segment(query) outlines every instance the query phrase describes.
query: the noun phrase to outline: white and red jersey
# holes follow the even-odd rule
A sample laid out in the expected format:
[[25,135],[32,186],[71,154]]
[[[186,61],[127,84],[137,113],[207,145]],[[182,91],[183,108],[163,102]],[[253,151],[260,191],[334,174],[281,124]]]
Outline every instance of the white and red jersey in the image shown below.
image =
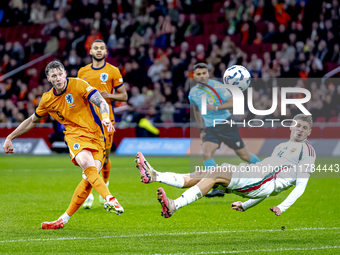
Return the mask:
[[[248,183],[251,181],[239,182],[231,181],[232,186],[227,188],[233,188],[233,192],[244,197],[253,198],[257,199],[251,199],[243,203],[243,208],[247,209],[257,204],[267,197],[276,195],[285,190],[286,190],[295,185],[296,186],[287,198],[278,206],[282,212],[286,210],[303,194],[315,164],[316,154],[314,149],[307,140],[301,142],[293,142],[289,141],[279,144],[274,150],[271,156],[253,165],[249,165],[249,168],[254,168],[258,167],[259,169],[270,168],[274,171],[263,173],[261,178],[253,178],[252,184]],[[246,178],[251,173],[246,173],[239,177]],[[248,184],[243,186],[242,184]]]

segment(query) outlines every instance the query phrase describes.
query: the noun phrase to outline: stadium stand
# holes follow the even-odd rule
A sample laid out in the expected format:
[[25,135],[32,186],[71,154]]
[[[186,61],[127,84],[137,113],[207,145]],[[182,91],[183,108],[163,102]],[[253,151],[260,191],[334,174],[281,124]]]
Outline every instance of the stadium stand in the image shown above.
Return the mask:
[[[69,76],[76,76],[79,68],[89,63],[88,49],[92,41],[99,38],[107,42],[109,53],[106,61],[119,67],[123,75],[130,99],[128,103],[128,113],[117,113],[117,121],[129,122],[128,115],[145,114],[155,123],[187,123],[191,119],[187,97],[193,78],[192,66],[202,60],[208,63],[212,77],[222,79],[224,69],[235,64],[245,65],[253,77],[252,85],[256,92],[260,102],[264,102],[274,83],[280,87],[286,85],[279,79],[288,78],[295,78],[296,86],[305,87],[312,92],[312,100],[305,106],[313,115],[316,122],[338,122],[340,105],[340,87],[338,79],[317,79],[340,65],[339,40],[339,10],[338,1],[327,2],[293,1],[262,1],[176,0],[165,1],[151,0],[143,1],[137,6],[130,0],[115,1],[109,0],[84,1],[80,0],[56,1],[34,0],[1,1],[0,10],[3,14],[0,18],[0,77],[27,63],[53,51],[53,55],[1,81],[0,88],[0,125],[7,126],[23,121],[27,116],[33,113],[43,93],[51,88],[45,77],[44,68],[49,61],[56,59],[62,61],[66,68]],[[132,105],[134,95],[144,99],[144,105]],[[287,118],[296,113],[296,109],[290,108]],[[258,109],[265,109],[268,104],[257,104]],[[178,137],[180,132],[176,129],[172,134]],[[138,88],[137,92],[133,92],[134,87]],[[45,119],[48,124],[52,119]],[[124,105],[120,103],[116,107]]]

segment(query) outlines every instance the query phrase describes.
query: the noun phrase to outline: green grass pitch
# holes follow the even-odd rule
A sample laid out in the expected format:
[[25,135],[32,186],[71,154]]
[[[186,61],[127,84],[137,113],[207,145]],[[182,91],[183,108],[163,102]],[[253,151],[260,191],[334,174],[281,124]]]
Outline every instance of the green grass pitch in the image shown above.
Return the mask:
[[[72,195],[81,178],[81,168],[73,166],[68,156],[36,157],[6,156],[0,157],[0,253],[32,253],[53,254],[57,253],[72,254],[100,253],[115,254],[245,254],[249,253],[264,254],[334,254],[340,254],[340,173],[325,176],[333,178],[320,178],[317,172],[310,180],[305,192],[291,208],[278,218],[268,209],[282,202],[292,189],[284,192],[278,196],[269,198],[257,206],[245,212],[238,212],[231,209],[231,202],[245,200],[235,195],[227,195],[223,198],[204,198],[180,210],[171,218],[165,219],[160,216],[160,206],[156,199],[156,188],[163,187],[170,198],[177,198],[184,191],[158,183],[147,184],[140,183],[139,174],[135,167],[133,157],[119,157],[111,155],[112,167],[110,181],[110,189],[125,209],[125,213],[120,216],[106,212],[98,201],[98,195],[95,191],[95,207],[90,210],[79,209],[64,228],[59,230],[40,230],[40,222],[56,220],[68,207]],[[180,173],[187,173],[190,166],[190,158],[184,157],[173,158],[169,157],[147,157],[148,161],[159,171],[172,171]],[[339,158],[319,158],[316,164],[339,164]],[[225,159],[217,158],[219,164],[225,161],[236,164],[240,163],[240,159],[234,158]],[[285,225],[285,231],[280,229]]]

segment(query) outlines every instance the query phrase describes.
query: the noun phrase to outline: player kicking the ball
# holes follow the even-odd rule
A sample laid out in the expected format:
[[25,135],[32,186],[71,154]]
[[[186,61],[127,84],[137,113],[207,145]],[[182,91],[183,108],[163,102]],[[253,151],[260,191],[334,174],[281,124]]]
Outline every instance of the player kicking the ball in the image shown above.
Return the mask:
[[[58,220],[51,222],[43,222],[41,225],[42,229],[56,229],[63,228],[70,218],[79,208],[85,200],[93,188],[106,200],[103,206],[109,212],[113,212],[119,215],[124,212],[123,208],[118,202],[116,198],[112,196],[104,182],[98,173],[102,166],[105,156],[105,146],[103,134],[103,125],[109,132],[113,132],[114,128],[109,118],[109,106],[97,90],[81,79],[75,78],[66,78],[66,72],[64,67],[59,61],[52,61],[47,66],[45,70],[48,81],[52,83],[53,88],[43,95],[38,107],[35,113],[19,125],[6,139],[3,148],[6,153],[13,153],[13,149],[12,140],[21,135],[27,132],[38,124],[43,117],[49,114],[60,123],[65,125],[65,141],[69,147],[71,159],[74,164],[81,167],[83,172],[83,178],[77,187],[74,193],[70,204],[66,211]],[[99,107],[102,117],[101,123],[90,102]]]
[[[250,198],[250,200],[243,202],[238,201],[231,204],[232,208],[238,211],[244,211],[254,206],[263,201],[267,197],[276,195],[292,186],[297,185],[286,199],[280,205],[269,208],[278,216],[285,211],[303,194],[312,171],[311,169],[315,162],[316,156],[314,149],[309,143],[306,138],[311,134],[312,120],[312,116],[300,114],[294,117],[294,121],[291,126],[290,140],[280,144],[275,148],[271,156],[255,164],[241,164],[237,166],[225,163],[219,167],[213,168],[205,172],[195,172],[191,174],[179,174],[168,172],[164,173],[158,172],[152,168],[140,152],[136,155],[137,168],[141,175],[142,182],[146,183],[157,182],[180,188],[189,188],[178,198],[174,200],[168,198],[163,188],[159,188],[157,192],[157,197],[162,207],[162,216],[166,218],[170,217],[179,209],[205,196],[211,188],[218,184],[224,186],[228,191],[244,197]],[[255,170],[261,170],[256,173]]]

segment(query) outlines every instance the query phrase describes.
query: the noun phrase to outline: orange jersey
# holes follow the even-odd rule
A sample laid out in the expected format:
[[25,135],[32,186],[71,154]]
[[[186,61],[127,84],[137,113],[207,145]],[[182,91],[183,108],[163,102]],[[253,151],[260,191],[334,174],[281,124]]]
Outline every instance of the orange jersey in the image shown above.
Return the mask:
[[65,90],[59,96],[53,88],[49,92],[44,93],[35,114],[38,117],[42,117],[49,114],[60,123],[65,125],[65,135],[73,135],[91,137],[98,137],[103,136],[103,127],[99,117],[95,111],[93,106],[89,99],[97,90],[81,79],[77,78],[67,78],[67,84]]
[[[104,66],[100,68],[93,68],[91,64],[85,66],[78,71],[78,77],[84,80],[97,89],[101,91],[106,91],[109,93],[113,94],[114,90],[118,88],[123,85],[123,79],[121,74],[118,68],[110,64],[105,62]],[[110,119],[113,124],[115,120],[114,115],[114,102],[110,99],[105,98],[109,106],[111,106],[110,113]],[[100,112],[98,107],[96,107],[98,115]]]

